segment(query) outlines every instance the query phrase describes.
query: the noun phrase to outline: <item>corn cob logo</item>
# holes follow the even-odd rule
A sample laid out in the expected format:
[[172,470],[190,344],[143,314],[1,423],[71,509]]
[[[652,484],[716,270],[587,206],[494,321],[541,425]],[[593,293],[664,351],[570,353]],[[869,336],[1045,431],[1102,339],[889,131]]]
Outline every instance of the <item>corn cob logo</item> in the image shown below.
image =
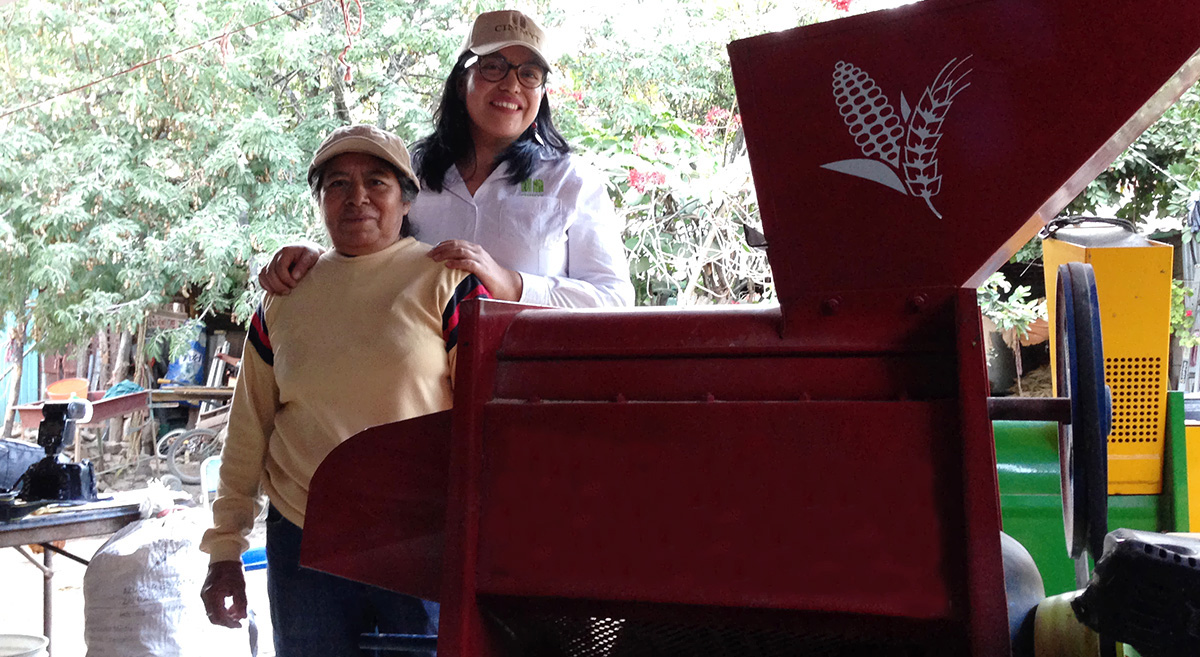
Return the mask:
[[964,81],[972,70],[960,71],[969,58],[953,59],[940,71],[932,84],[925,89],[916,107],[912,108],[901,92],[899,115],[877,84],[861,69],[842,60],[836,64],[833,76],[833,93],[840,112],[852,136],[866,158],[843,160],[821,166],[827,169],[877,182],[902,193],[923,199],[935,216],[943,218],[931,201],[940,192],[942,179],[938,164],[937,151],[949,107],[957,95],[971,85]]

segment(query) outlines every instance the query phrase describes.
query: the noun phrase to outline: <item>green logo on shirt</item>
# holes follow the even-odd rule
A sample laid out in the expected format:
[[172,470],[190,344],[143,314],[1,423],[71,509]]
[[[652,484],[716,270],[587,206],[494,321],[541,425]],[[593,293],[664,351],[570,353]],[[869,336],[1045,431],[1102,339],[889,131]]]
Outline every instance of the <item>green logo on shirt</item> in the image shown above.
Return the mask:
[[527,179],[521,183],[521,193],[526,194],[544,194],[544,181],[541,179]]

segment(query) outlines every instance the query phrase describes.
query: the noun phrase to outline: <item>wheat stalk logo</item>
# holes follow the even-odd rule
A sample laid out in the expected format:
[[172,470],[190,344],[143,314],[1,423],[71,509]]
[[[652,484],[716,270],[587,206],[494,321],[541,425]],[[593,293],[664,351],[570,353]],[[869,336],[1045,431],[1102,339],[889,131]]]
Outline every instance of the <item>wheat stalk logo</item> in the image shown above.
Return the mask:
[[971,84],[963,82],[972,70],[960,71],[969,58],[953,59],[943,67],[930,86],[926,87],[916,107],[911,109],[902,92],[899,115],[876,83],[866,72],[850,63],[839,61],[834,68],[833,92],[840,114],[866,159],[843,160],[826,164],[821,167],[877,182],[902,193],[923,199],[936,217],[943,218],[931,201],[940,192],[942,178],[938,166],[937,149],[944,132],[944,120],[954,99]]

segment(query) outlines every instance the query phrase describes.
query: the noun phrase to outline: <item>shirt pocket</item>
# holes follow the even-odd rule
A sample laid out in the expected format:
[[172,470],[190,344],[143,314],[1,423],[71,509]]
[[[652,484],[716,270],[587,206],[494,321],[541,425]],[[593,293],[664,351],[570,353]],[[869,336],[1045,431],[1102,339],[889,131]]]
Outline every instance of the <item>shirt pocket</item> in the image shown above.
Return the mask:
[[[559,199],[552,197],[510,197],[501,202],[496,237],[498,242],[505,245],[503,257],[511,262],[501,264],[517,270],[540,275],[561,275],[565,268],[567,235],[566,214]],[[499,263],[500,258],[493,254]]]

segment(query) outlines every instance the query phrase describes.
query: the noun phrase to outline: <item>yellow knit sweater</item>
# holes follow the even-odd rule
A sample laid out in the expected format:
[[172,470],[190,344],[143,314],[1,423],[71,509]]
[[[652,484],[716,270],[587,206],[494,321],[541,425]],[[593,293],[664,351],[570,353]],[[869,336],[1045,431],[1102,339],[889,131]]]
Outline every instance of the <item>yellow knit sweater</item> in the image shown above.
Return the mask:
[[230,416],[229,433],[223,452],[217,497],[213,505],[214,527],[206,532],[200,546],[215,561],[236,560],[247,547],[260,487],[285,518],[302,527],[311,477],[324,457],[341,442],[368,427],[449,409],[457,340],[458,305],[469,298],[488,296],[474,275],[448,269],[424,256],[430,247],[409,237],[378,253],[350,258],[331,251],[323,255],[301,284],[286,297],[267,296],[251,324]]

